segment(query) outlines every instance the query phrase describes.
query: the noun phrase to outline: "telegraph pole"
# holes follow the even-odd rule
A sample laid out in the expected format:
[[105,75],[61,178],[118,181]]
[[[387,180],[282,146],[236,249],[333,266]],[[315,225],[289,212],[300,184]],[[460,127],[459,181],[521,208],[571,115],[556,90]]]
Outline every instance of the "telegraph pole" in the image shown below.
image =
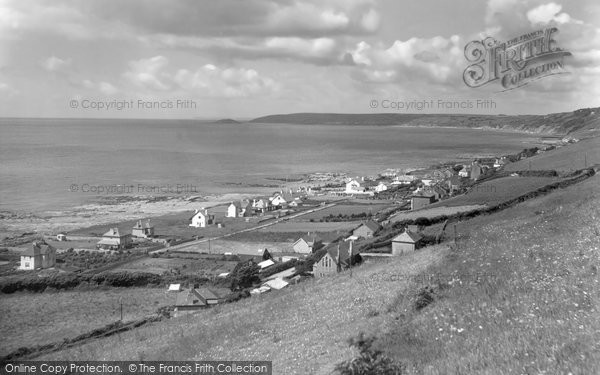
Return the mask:
[[119,298],[120,310],[120,320],[122,323],[123,319],[123,308],[122,297]]

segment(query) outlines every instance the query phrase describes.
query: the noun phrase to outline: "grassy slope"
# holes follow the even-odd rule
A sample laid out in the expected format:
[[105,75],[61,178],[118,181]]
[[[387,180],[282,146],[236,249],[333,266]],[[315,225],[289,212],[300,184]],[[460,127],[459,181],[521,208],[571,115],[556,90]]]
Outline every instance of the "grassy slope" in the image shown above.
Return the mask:
[[[459,224],[459,250],[425,249],[409,256],[389,259],[389,263],[368,264],[355,270],[352,279],[348,274],[298,285],[287,291],[275,293],[160,323],[48,356],[54,359],[182,359],[186,358],[221,359],[273,359],[276,374],[329,374],[335,363],[352,357],[353,353],[344,342],[362,330],[380,337],[378,342],[394,358],[408,364],[411,373],[443,374],[464,373],[560,373],[568,370],[575,374],[600,373],[600,318],[598,302],[600,298],[600,277],[598,273],[600,241],[600,199],[597,188],[600,178],[596,176],[585,182],[521,204],[499,213]],[[420,284],[386,276],[393,275],[412,275],[423,273],[441,275],[455,274],[457,280],[439,293],[440,299],[418,313],[411,309],[410,299],[405,298]],[[470,283],[465,276],[476,273],[495,275],[479,283]]]
[[504,169],[508,171],[517,171],[528,170],[531,164],[531,170],[547,170],[568,171],[581,169],[585,168],[586,156],[587,158],[587,167],[600,163],[600,137],[597,137],[584,140],[580,142],[563,147],[513,163],[507,165]]
[[123,321],[132,321],[154,313],[160,306],[167,306],[173,303],[176,295],[166,293],[164,288],[134,288],[130,289],[120,288],[113,288],[108,290],[70,291],[51,293],[18,293],[1,296],[0,301],[0,335],[3,339],[0,345],[0,356],[20,347],[24,347],[47,344],[76,336],[119,320],[120,316],[120,298],[123,302]]
[[[403,361],[416,370],[409,373],[444,374],[468,373],[489,374],[511,373],[542,374],[568,373],[579,374],[600,373],[600,277],[598,270],[600,259],[600,212],[599,177],[595,176],[583,183],[522,204],[497,214],[473,219],[458,226],[461,237],[458,250],[452,251],[443,264],[429,269],[432,274],[456,274],[456,281],[440,293],[439,300],[418,314],[409,312],[406,302],[400,301],[392,310],[408,314],[404,321],[388,331],[379,341],[395,359]],[[478,272],[491,275],[479,283],[470,283],[463,275]]]

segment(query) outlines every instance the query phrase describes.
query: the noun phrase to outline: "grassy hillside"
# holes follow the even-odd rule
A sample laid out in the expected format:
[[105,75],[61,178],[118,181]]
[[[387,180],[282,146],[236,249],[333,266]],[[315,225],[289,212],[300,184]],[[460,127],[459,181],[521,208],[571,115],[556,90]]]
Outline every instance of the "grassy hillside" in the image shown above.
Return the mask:
[[[488,216],[478,217],[458,225],[459,240],[457,248],[450,249],[445,245],[425,249],[408,256],[386,259],[384,263],[367,264],[354,270],[352,278],[347,272],[338,276],[300,284],[289,289],[152,325],[47,356],[44,359],[205,359],[210,358],[274,360],[274,374],[329,374],[338,362],[355,357],[356,353],[345,341],[361,332],[377,337],[375,344],[396,361],[404,364],[408,374],[511,373],[562,373],[585,374],[600,373],[600,276],[597,271],[600,260],[600,215],[599,176],[594,176],[584,182]],[[414,294],[425,285],[432,287],[434,302],[416,311]]]
[[390,113],[356,114],[308,113],[283,114],[260,117],[250,121],[252,123],[274,123],[309,124],[378,125],[433,126],[476,128],[488,128],[531,132],[543,134],[558,134],[563,135],[575,133],[588,136],[600,134],[600,107],[591,109],[581,109],[577,111],[544,115],[517,115],[513,116],[495,115],[459,115],[437,114],[412,114]]
[[595,165],[600,165],[600,137],[590,138],[579,142],[547,152],[506,165],[504,169],[508,171],[542,170],[572,171]]

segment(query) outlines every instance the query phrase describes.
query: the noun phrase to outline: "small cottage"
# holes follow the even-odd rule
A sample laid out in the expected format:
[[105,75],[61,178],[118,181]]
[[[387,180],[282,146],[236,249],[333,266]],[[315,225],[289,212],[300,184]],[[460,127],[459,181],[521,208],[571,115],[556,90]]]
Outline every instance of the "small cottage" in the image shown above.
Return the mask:
[[19,269],[24,270],[34,270],[40,268],[49,268],[54,266],[56,262],[56,249],[43,241],[34,241],[31,247],[24,251],[21,255],[21,260]]
[[367,221],[362,223],[358,228],[354,229],[352,233],[354,237],[361,238],[371,238],[381,227],[378,223],[373,220],[369,220]]
[[411,210],[416,210],[426,206],[434,202],[435,200],[435,194],[423,191],[418,194],[411,197]]
[[412,232],[407,229],[405,231],[392,239],[392,255],[401,255],[407,253],[413,252],[419,247],[422,236],[418,233]]
[[305,236],[303,236],[294,242],[293,247],[294,252],[304,254],[310,254],[323,247],[322,240],[317,236],[309,233]]
[[195,210],[195,214],[190,218],[190,222],[189,226],[191,227],[202,228],[207,227],[205,226],[214,224],[215,219],[215,215],[210,215],[206,209],[201,209],[203,210]]
[[98,249],[111,250],[120,250],[130,248],[133,242],[131,234],[122,234],[119,230],[119,228],[112,228],[103,235],[101,240],[96,245]]
[[132,229],[132,235],[133,237],[142,238],[152,238],[154,235],[154,227],[150,224],[150,220],[149,220],[144,224],[142,224],[142,220],[139,220],[136,224]]

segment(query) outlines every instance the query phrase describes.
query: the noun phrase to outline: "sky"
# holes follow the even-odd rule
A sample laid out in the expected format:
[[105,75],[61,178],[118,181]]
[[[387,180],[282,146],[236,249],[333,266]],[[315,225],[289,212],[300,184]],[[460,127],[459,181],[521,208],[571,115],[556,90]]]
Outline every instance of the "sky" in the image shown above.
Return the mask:
[[[0,0],[0,117],[157,118],[247,119],[270,114],[305,112],[366,113],[404,113],[544,114],[600,106],[600,3],[595,0],[454,0],[401,1],[397,0],[284,0],[280,1],[112,0]],[[497,81],[474,89],[463,82],[463,71],[470,65],[465,56],[465,46],[472,41],[492,37],[501,42],[544,28],[558,27],[557,44],[572,55],[564,58],[566,74],[548,76],[507,92]]]

